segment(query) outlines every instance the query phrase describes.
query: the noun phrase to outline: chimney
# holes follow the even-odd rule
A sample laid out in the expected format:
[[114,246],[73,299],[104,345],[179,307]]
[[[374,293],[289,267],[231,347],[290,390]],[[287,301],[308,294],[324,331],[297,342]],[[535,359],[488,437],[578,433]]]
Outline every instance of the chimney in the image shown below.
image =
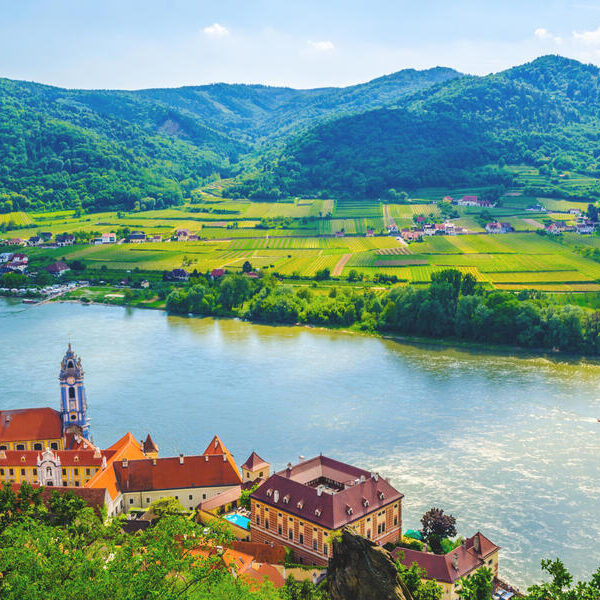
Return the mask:
[[298,458],[300,464],[302,462],[305,460],[305,456],[301,455],[300,454]]
[[205,455],[205,461],[208,462],[209,462],[209,455]]
[[156,458],[153,458],[152,461],[152,465],[155,466],[156,466],[157,463]]
[[376,472],[373,477],[376,483],[377,481],[378,483],[379,476],[378,472],[377,474]]
[[479,534],[478,533],[474,535],[473,542],[474,550],[475,550],[477,554],[479,554],[481,550]]
[[103,456],[102,459],[102,468],[103,470],[107,468],[107,463],[106,456]]
[[322,495],[324,487],[322,486],[324,485],[319,485],[317,488],[317,495],[320,496]]
[[223,462],[227,462],[227,458],[226,455],[223,455]]
[[179,456],[179,463],[180,465],[184,464],[184,455],[181,453]]
[[123,458],[122,460],[122,464],[123,468],[127,468],[128,466],[128,460],[127,458]]
[[455,552],[452,558],[452,565],[455,570],[458,571],[459,568],[458,563],[459,561],[457,552],[456,554]]
[[292,467],[292,463],[290,462],[288,462],[286,468],[287,472],[288,470],[288,475],[290,471],[291,473]]

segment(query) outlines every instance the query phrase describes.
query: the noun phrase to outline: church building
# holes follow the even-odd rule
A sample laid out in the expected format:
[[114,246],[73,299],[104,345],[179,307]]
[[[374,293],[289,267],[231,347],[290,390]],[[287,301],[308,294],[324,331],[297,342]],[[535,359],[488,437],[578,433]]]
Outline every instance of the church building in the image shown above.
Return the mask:
[[5,410],[0,410],[0,450],[28,450],[41,451],[47,448],[54,450],[65,450],[73,448],[83,440],[90,440],[89,423],[87,415],[87,402],[84,385],[84,373],[80,358],[73,352],[70,342],[67,351],[62,361],[59,374],[60,396],[59,410],[48,408],[40,408]]

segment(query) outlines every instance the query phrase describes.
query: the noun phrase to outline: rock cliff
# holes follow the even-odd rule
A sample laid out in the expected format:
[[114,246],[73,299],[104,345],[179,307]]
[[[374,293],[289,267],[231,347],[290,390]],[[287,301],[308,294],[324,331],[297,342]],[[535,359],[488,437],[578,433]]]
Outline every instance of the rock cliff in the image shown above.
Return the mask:
[[398,575],[394,562],[389,552],[370,541],[347,530],[343,530],[341,537],[333,541],[333,557],[330,561],[327,576],[329,590],[332,600],[413,600],[411,596]]

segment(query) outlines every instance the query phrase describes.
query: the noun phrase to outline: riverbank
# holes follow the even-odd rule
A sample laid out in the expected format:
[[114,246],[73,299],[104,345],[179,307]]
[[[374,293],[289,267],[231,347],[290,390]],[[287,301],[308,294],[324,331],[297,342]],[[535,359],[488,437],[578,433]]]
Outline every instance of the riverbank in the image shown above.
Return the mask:
[[[564,362],[596,365],[600,364],[600,358],[588,356],[581,354],[557,351],[549,352],[543,348],[526,348],[519,346],[487,344],[463,340],[454,337],[444,338],[433,338],[418,336],[410,336],[383,331],[369,331],[362,329],[356,324],[350,327],[340,327],[328,326],[305,323],[285,323],[256,321],[245,319],[239,315],[200,315],[191,313],[187,315],[176,315],[191,318],[199,318],[236,319],[243,320],[260,325],[266,325],[276,327],[287,327],[291,326],[315,330],[329,331],[356,336],[373,337],[399,343],[411,345],[422,348],[443,348],[473,352],[479,354],[511,356],[519,356],[523,358],[541,358],[555,362]],[[123,294],[123,302],[102,302],[90,300],[85,301],[81,298],[70,298],[63,296],[59,298],[50,299],[49,302],[72,303],[86,305],[109,306],[119,306],[168,312],[164,301],[156,302],[139,301],[132,303],[127,303]],[[80,294],[85,293],[86,288],[79,288],[70,294]],[[103,292],[108,288],[102,288]]]

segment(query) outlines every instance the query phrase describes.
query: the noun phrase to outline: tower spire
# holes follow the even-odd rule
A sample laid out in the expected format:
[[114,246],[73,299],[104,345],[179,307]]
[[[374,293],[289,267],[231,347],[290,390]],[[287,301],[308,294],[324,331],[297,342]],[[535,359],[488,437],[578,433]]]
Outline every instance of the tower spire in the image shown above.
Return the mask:
[[87,402],[84,385],[84,372],[81,364],[81,360],[73,351],[70,339],[69,338],[68,349],[62,361],[59,377],[61,392],[61,415],[63,434],[70,433],[76,433],[89,440],[89,421],[87,417]]

